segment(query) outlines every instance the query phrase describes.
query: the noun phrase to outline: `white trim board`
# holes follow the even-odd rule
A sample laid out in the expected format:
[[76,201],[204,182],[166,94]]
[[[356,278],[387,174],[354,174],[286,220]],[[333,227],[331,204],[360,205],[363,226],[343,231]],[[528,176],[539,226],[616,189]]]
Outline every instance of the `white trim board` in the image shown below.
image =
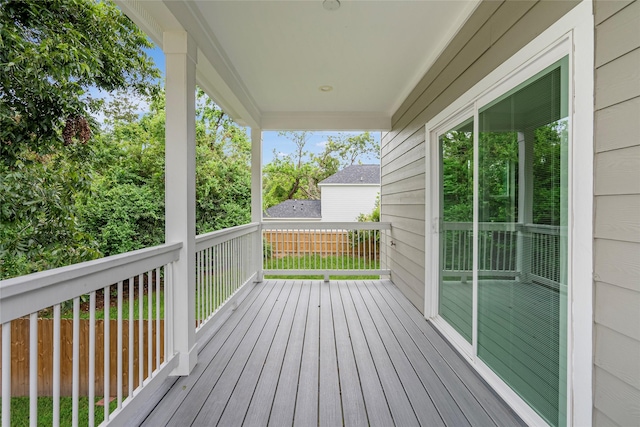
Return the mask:
[[[477,108],[500,93],[505,93],[563,57],[569,55],[569,104],[570,108],[569,155],[569,214],[568,309],[567,352],[568,356],[567,425],[588,425],[592,424],[593,332],[593,144],[594,29],[593,6],[591,0],[585,0],[433,118],[426,126],[426,179],[427,199],[426,214],[427,230],[425,244],[425,317],[433,319],[436,326],[448,337],[457,332],[451,328],[442,327],[444,320],[438,317],[438,248],[439,198],[437,187],[439,174],[438,163],[437,131],[443,131],[473,116]],[[470,361],[478,371],[530,426],[547,424],[492,371],[476,357],[477,349],[473,347]],[[469,356],[469,346],[458,344],[462,338],[450,341],[462,353]],[[477,112],[473,129],[477,133]],[[478,181],[474,176],[474,187]],[[478,273],[474,267],[474,277]]]

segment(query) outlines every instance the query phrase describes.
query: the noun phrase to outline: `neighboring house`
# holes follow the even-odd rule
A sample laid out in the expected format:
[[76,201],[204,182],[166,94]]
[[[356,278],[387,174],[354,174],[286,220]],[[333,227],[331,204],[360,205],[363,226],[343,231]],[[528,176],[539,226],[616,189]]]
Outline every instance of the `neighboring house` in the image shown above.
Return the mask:
[[351,165],[322,181],[318,185],[321,191],[322,217],[322,222],[337,222],[354,221],[361,214],[369,214],[375,208],[375,201],[380,191],[380,165]]
[[266,210],[263,216],[263,221],[298,221],[303,220],[329,222],[346,222],[355,221],[360,214],[369,214],[374,209],[376,200],[380,191],[380,165],[368,165],[352,165],[347,167],[322,181],[318,184],[321,196],[320,200],[287,200]]
[[[166,54],[166,223],[166,241],[173,245],[163,263],[171,263],[173,375],[189,375],[197,362],[196,311],[196,249],[207,237],[195,238],[195,89],[197,84],[235,120],[252,129],[252,224],[226,233],[258,230],[242,244],[245,251],[226,249],[225,254],[252,253],[260,261],[262,130],[381,130],[381,221],[391,223],[391,238],[384,248],[392,281],[514,411],[530,425],[577,426],[640,426],[640,73],[640,0],[495,1],[341,1],[323,1],[198,2],[115,0]],[[481,405],[476,413],[496,416],[486,397],[464,388],[461,400],[448,399],[444,414],[457,405]],[[137,262],[136,253],[110,260],[107,285],[131,276],[124,261]],[[30,313],[18,312],[19,304],[6,304],[0,312],[5,340],[12,320]],[[20,295],[46,291],[49,276],[38,273]],[[87,280],[60,287],[65,300],[87,293]],[[451,198],[443,177],[459,177],[456,188],[468,188],[465,200]],[[543,183],[558,203],[542,206],[538,203]],[[404,396],[401,384],[380,401],[391,404]],[[326,379],[316,353],[312,353],[314,378]],[[54,305],[63,300],[53,290],[41,297]],[[320,302],[316,298],[307,318],[318,320]],[[440,384],[437,364],[424,373]],[[406,374],[416,368],[408,363],[391,369]],[[537,144],[543,139],[552,141],[543,148],[554,156],[542,155]],[[406,322],[412,333],[423,334],[416,323]],[[324,393],[321,388],[317,395],[340,398],[339,393]],[[137,411],[136,399],[123,410]],[[480,423],[471,416],[458,424]],[[250,405],[236,400],[232,408]],[[3,414],[11,405],[3,399]],[[337,374],[329,379],[339,385]]]
[[321,204],[320,200],[285,200],[279,204],[268,208],[263,215],[263,220],[268,221],[298,221],[302,220],[307,221],[321,221]]

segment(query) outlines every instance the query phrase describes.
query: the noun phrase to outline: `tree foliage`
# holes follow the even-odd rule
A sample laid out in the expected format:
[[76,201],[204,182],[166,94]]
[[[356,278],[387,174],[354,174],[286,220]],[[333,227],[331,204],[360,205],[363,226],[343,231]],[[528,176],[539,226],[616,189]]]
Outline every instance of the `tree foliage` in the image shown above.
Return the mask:
[[[99,247],[104,255],[111,255],[163,243],[165,218],[164,177],[164,151],[165,107],[164,98],[161,93],[151,105],[150,111],[138,120],[128,122],[117,108],[115,116],[106,116],[112,128],[102,134],[98,143],[99,151],[94,162],[101,167],[93,184],[93,196],[81,207],[86,230],[103,230],[99,237]],[[250,215],[250,143],[245,132],[231,121],[203,92],[199,89],[196,132],[196,233],[200,234],[249,222]]]
[[280,132],[278,136],[285,137],[294,143],[295,147],[293,153],[286,155],[279,155],[274,149],[273,160],[263,168],[264,204],[266,208],[272,206],[289,199],[318,199],[318,191],[313,179],[319,179],[312,154],[307,148],[310,132],[304,131],[300,132]]
[[251,169],[250,164],[251,144],[245,130],[237,125],[214,103],[199,89],[198,100],[196,135],[196,232],[200,234],[242,224],[249,223],[251,216]]
[[[109,0],[0,0],[0,229],[0,278],[12,277],[163,243],[164,239],[164,163],[165,99],[156,82],[159,73],[143,49],[151,46],[145,35]],[[198,91],[197,134],[197,231],[201,233],[248,222],[250,217],[250,145],[244,130],[233,123],[202,91]],[[89,87],[112,92],[112,100],[105,105],[90,96]],[[100,109],[106,117],[103,130],[91,122],[90,115]],[[133,99],[144,99],[151,104],[148,112],[140,117]],[[87,144],[91,131],[93,135],[91,144]]]
[[[349,238],[351,246],[356,246],[364,243],[372,246],[374,243],[379,244],[380,238],[380,234],[379,230],[358,230],[358,231],[349,231]],[[356,219],[359,222],[380,222],[380,193],[377,194],[373,210],[369,213],[360,213]]]
[[[479,213],[481,222],[516,222],[518,218],[519,153],[518,132],[482,132],[479,139],[480,159],[479,184]],[[566,122],[559,121],[532,129],[529,135],[530,141],[533,146],[533,169],[532,220],[534,224],[560,225],[561,211],[561,181],[563,136],[566,132]],[[442,153],[442,173],[443,221],[448,222],[471,222],[473,218],[473,134],[467,128],[448,132],[440,136],[440,142]]]
[[29,273],[96,258],[100,256],[94,236],[81,230],[78,210],[75,203],[77,198],[88,194],[91,183],[90,169],[78,167],[91,159],[91,149],[83,145],[73,145],[60,152],[41,156],[24,147],[17,153],[12,167],[0,161],[0,279]]
[[4,161],[9,164],[22,153],[23,146],[40,155],[52,153],[64,145],[69,145],[76,140],[85,143],[89,140],[91,115],[99,106],[99,101],[93,98],[89,91],[90,87],[110,91],[127,88],[141,95],[150,95],[157,89],[156,83],[159,73],[144,49],[152,46],[145,34],[109,0],[0,0],[0,153]]
[[448,132],[440,136],[440,142],[442,153],[442,182],[443,204],[443,220],[447,222],[470,222],[473,218],[473,133],[467,130],[461,129]]

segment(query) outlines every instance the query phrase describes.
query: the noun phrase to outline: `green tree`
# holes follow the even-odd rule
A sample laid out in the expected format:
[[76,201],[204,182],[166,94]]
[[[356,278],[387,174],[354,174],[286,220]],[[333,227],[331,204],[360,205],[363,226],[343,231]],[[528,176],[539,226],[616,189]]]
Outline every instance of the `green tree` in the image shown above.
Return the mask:
[[[380,234],[378,230],[362,230],[358,231],[349,231],[349,239],[352,246],[354,246],[366,242],[371,244],[374,243],[379,243],[380,239]],[[369,213],[362,213],[357,216],[356,221],[361,222],[380,222],[380,193],[377,194],[373,210]]]
[[196,157],[196,232],[200,234],[251,222],[251,171],[250,166],[251,144],[245,130],[233,122],[200,88],[197,94]]
[[339,169],[355,164],[364,156],[372,155],[378,157],[380,154],[380,146],[369,132],[364,132],[356,135],[346,134],[338,134],[338,136],[329,136],[326,144],[324,153],[332,156],[339,160]]
[[90,163],[92,156],[91,148],[81,143],[67,147],[64,151],[41,156],[24,147],[16,152],[12,168],[0,161],[0,279],[22,275],[96,258],[100,256],[94,236],[81,230],[78,210],[75,205],[77,197],[87,196],[91,182],[91,169],[79,166]]
[[320,195],[318,183],[337,172],[342,168],[356,163],[363,157],[371,154],[379,155],[379,145],[368,132],[355,135],[343,134],[336,136],[329,137],[323,151],[318,154],[311,153],[307,148],[308,141],[312,133],[305,131],[298,132],[279,132],[280,136],[285,137],[294,143],[294,152],[287,155],[280,155],[274,150],[272,161],[263,167],[263,203],[265,209],[286,200],[293,199],[319,199]]
[[562,173],[563,167],[562,160],[563,156],[562,149],[566,149],[567,133],[567,120],[561,120],[535,129],[534,133],[535,143],[534,147],[533,184],[533,223],[538,224],[553,225],[557,226],[561,225],[561,209]]
[[[163,243],[165,216],[164,182],[165,100],[161,92],[151,103],[150,111],[138,119],[130,120],[132,116],[122,113],[131,110],[122,100],[105,108],[106,121],[110,126],[96,140],[96,155],[94,163],[97,172],[92,189],[92,196],[85,199],[81,209],[85,232],[100,232],[97,237],[100,249],[106,256]],[[236,125],[199,89],[197,99],[196,144],[196,232],[200,234],[250,222],[250,143],[244,130]]]
[[139,95],[153,93],[157,86],[155,80],[160,74],[143,50],[151,46],[146,36],[109,0],[0,0],[0,157],[0,277],[6,278],[100,257],[95,232],[89,232],[83,227],[79,207],[90,196],[95,150],[88,142],[92,132],[99,130],[89,115],[100,106],[100,101],[92,98],[88,88],[107,90],[129,90]]
[[92,162],[95,174],[91,189],[91,194],[78,203],[82,220],[82,227],[85,232],[95,235],[101,252],[106,256],[164,243],[164,99],[158,96],[151,104],[149,112],[138,119],[121,112],[129,110],[122,100],[114,101],[105,109],[107,129],[97,136],[93,145],[94,155]]
[[295,148],[293,152],[287,155],[279,155],[274,149],[273,160],[263,168],[263,182],[264,203],[265,207],[269,207],[289,199],[318,199],[318,191],[313,182],[314,174],[313,158],[310,151],[306,149],[311,133],[307,131],[295,132],[279,132],[280,137],[285,137],[294,143]]
[[90,95],[89,88],[96,88],[107,91],[129,89],[141,95],[149,95],[157,89],[158,71],[144,49],[152,46],[143,32],[109,0],[0,0],[0,155],[8,166],[22,153],[22,147],[26,145],[33,152],[44,155],[54,152],[76,140],[86,144],[91,134],[91,113],[96,111],[100,103]]
[[[480,135],[479,145],[481,165],[479,173],[480,183],[480,221],[512,222],[518,218],[517,187],[519,183],[519,153],[518,134],[514,132],[485,132]],[[559,121],[532,129],[528,132],[529,143],[533,144],[533,223],[559,226],[561,215],[560,209],[562,157],[563,142],[567,131],[566,121]],[[440,136],[442,155],[443,219],[448,222],[471,222],[473,214],[473,134],[467,129],[450,131]]]
[[442,153],[442,167],[443,221],[448,222],[472,222],[473,212],[473,134],[468,128],[464,127],[457,130],[453,130],[441,135],[439,140]]

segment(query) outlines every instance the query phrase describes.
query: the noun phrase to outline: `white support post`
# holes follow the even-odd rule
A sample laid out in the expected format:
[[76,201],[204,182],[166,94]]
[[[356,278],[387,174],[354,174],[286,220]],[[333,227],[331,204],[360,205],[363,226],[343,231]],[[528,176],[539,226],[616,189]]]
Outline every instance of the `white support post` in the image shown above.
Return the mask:
[[[251,140],[252,144],[251,163],[251,210],[252,222],[262,223],[262,130],[258,128],[251,128]],[[253,252],[255,258],[256,278],[256,282],[262,282],[263,278],[263,250],[262,227],[260,226],[255,238]]]
[[529,224],[533,222],[533,171],[534,149],[534,136],[532,131],[525,132],[518,132],[519,162],[519,168],[518,173],[519,177],[518,186],[518,215],[517,219],[520,229],[516,234],[517,238],[517,244],[516,257],[517,261],[516,270],[520,274],[519,280],[525,283],[529,281],[529,277],[531,273],[531,232],[524,232],[524,225]]
[[174,281],[172,300],[173,304],[172,328],[173,346],[178,358],[178,364],[171,375],[188,375],[197,362],[195,331],[195,81],[197,57],[197,47],[188,33],[181,31],[163,33],[163,46],[166,58],[166,90],[165,207],[166,217],[165,234],[167,242],[183,242],[179,260],[173,265]]

